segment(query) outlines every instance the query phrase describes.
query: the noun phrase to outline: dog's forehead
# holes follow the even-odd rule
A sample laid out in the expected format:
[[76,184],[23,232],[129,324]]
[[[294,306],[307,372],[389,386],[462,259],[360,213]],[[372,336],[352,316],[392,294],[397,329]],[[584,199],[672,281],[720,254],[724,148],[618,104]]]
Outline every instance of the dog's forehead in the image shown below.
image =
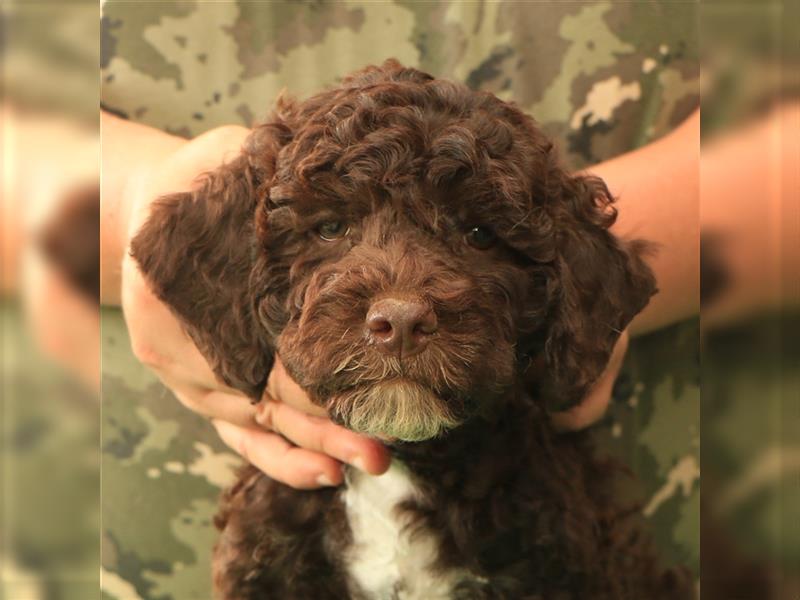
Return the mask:
[[386,161],[386,152],[395,148],[388,140],[385,146],[372,146],[355,161],[344,160],[313,172],[302,172],[296,165],[288,164],[280,170],[269,191],[270,200],[274,206],[287,206],[304,215],[329,211],[336,213],[344,211],[365,214],[390,206],[401,212],[427,212],[445,210],[451,215],[493,213],[515,212],[529,206],[531,199],[532,169],[513,156],[492,159],[485,164],[469,164],[466,155],[436,154],[425,149],[405,154],[402,159]]
[[433,82],[415,87],[380,86],[369,92],[362,90],[327,97],[331,101],[308,100],[314,111],[293,122],[291,138],[279,151],[269,196],[272,207],[286,206],[295,214],[298,228],[312,228],[324,220],[344,218],[353,222],[389,206],[404,219],[399,219],[435,233],[442,227],[488,226],[511,243],[526,235],[524,224],[543,211],[547,195],[553,192],[557,178],[548,175],[553,163],[552,144],[535,122],[514,106],[488,94],[480,94],[454,84]]
[[482,175],[466,176],[462,179],[432,185],[426,178],[427,174],[424,170],[416,176],[407,178],[400,184],[388,185],[370,181],[354,182],[330,172],[317,174],[309,184],[300,186],[294,182],[280,183],[271,188],[270,192],[274,204],[288,208],[302,219],[316,220],[341,217],[356,218],[379,215],[387,222],[416,224],[430,230],[447,221],[468,222],[518,222],[522,217],[530,195],[523,180],[515,184],[505,180],[505,188],[518,187],[517,195],[525,201],[510,202],[504,194],[498,191],[496,183]]
[[385,87],[372,91],[359,90],[333,97],[321,107],[315,98],[306,102],[317,110],[295,122],[291,141],[280,150],[276,162],[276,174],[271,195],[276,202],[317,194],[344,198],[385,196],[385,191],[401,188],[413,189],[414,184],[438,190],[455,190],[468,179],[470,191],[482,192],[487,185],[512,191],[528,185],[536,158],[546,154],[550,145],[533,121],[515,107],[490,95],[480,94],[455,84],[435,81],[417,86]]

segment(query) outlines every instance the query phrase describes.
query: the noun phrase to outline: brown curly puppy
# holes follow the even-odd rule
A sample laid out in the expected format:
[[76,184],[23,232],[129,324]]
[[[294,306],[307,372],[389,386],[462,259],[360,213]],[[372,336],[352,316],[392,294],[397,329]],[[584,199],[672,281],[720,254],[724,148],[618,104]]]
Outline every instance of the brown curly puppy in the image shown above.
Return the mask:
[[[566,403],[581,397],[603,369],[618,335],[655,292],[654,278],[640,257],[642,243],[623,243],[607,231],[616,218],[608,188],[595,177],[569,175],[559,163],[552,145],[530,118],[500,99],[390,62],[350,75],[340,86],[300,103],[281,100],[274,119],[254,129],[238,159],[209,175],[197,191],[161,199],[131,249],[158,296],[171,306],[223,381],[259,400],[276,351],[299,384],[341,424],[388,441],[395,459],[389,473],[377,478],[350,469],[344,488],[301,492],[276,483],[250,466],[224,496],[213,578],[220,598],[345,599],[685,599],[693,596],[681,572],[658,573],[650,545],[631,515],[615,503],[611,482],[617,468],[594,457],[585,435],[555,435],[543,406],[548,395]],[[531,365],[540,362],[547,377],[533,375]]]

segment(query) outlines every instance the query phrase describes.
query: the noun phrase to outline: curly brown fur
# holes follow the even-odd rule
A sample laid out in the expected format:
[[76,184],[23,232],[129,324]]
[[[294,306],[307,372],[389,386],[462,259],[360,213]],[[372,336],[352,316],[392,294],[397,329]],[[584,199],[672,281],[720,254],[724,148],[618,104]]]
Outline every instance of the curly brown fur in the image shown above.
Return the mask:
[[331,489],[303,494],[269,479],[251,465],[242,471],[238,482],[223,495],[220,511],[215,520],[218,527],[226,532],[216,550],[213,575],[216,592],[223,598],[270,598],[291,600],[322,599],[339,599],[347,597],[347,585],[344,571],[336,558],[349,537],[341,505],[334,501],[335,491]]
[[[131,249],[159,296],[173,308],[221,378],[259,400],[275,351],[301,386],[341,424],[391,440],[394,458],[406,464],[423,495],[402,505],[415,528],[439,535],[438,569],[458,567],[478,576],[452,591],[457,598],[687,599],[689,589],[673,576],[659,577],[653,553],[630,511],[614,504],[611,480],[618,469],[595,458],[583,435],[555,435],[544,410],[548,395],[566,404],[580,398],[603,370],[618,335],[655,292],[654,279],[641,257],[645,244],[621,242],[608,231],[616,216],[606,184],[593,176],[568,174],[534,121],[511,104],[389,61],[381,67],[370,67],[302,103],[281,99],[273,121],[255,128],[238,159],[209,175],[193,193],[163,198]],[[341,561],[350,539],[339,491],[292,491],[249,468],[225,497],[218,524],[223,531],[215,558],[215,585],[223,598],[362,598]],[[387,297],[409,299],[432,308],[439,324],[425,351],[411,356],[388,356],[377,351],[364,327],[365,315],[374,301]],[[496,243],[470,246],[466,238],[475,225],[490,229]],[[546,366],[534,389],[521,390],[528,366],[537,361]],[[338,222],[348,233],[327,241],[318,232],[323,223]]]

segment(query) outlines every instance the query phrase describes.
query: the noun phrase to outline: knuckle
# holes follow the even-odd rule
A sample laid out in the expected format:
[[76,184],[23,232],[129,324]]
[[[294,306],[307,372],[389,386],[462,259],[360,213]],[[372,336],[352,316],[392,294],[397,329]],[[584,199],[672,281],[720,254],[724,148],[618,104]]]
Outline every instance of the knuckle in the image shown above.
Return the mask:
[[327,434],[322,434],[319,439],[319,446],[318,444],[319,451],[328,456],[334,456],[335,445]]
[[153,369],[163,369],[169,366],[171,362],[167,356],[160,352],[158,350],[152,342],[143,335],[134,335],[132,331],[131,340],[131,345],[132,351],[137,360],[143,364]]
[[261,402],[261,403],[257,409],[256,420],[261,427],[271,430],[275,430],[275,423],[274,414],[276,403],[272,401],[266,400]]
[[245,432],[236,440],[235,446],[235,450],[247,461],[252,463],[251,456],[252,458],[252,446],[253,442],[252,437]]
[[180,393],[176,390],[172,390],[174,394],[181,403],[184,406],[190,410],[206,418],[213,418],[211,411],[207,410],[205,403],[199,398],[192,394]]
[[336,430],[330,427],[324,426],[324,429],[320,432],[319,439],[319,447],[321,452],[332,457],[336,455],[338,446],[340,445]]
[[291,487],[296,488],[307,487],[303,486],[304,482],[299,474],[295,472],[284,469],[275,475],[276,479],[280,480],[285,484]]
[[145,292],[138,293],[134,290],[128,290],[127,301],[123,303],[123,307],[130,338],[130,343],[132,351],[137,360],[145,365],[155,369],[168,367],[171,362],[170,358],[160,350],[152,331],[150,316],[154,313],[151,300],[153,296]]
[[230,426],[226,421],[212,418],[212,424],[223,442],[232,450],[238,454],[246,461],[253,462],[249,460],[249,446],[246,440],[246,435],[240,430],[238,431]]

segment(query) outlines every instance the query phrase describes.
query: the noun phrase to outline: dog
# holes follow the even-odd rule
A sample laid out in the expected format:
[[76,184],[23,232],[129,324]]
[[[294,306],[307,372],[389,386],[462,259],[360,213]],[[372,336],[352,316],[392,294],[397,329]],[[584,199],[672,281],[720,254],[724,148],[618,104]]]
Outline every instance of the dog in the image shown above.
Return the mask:
[[283,486],[249,465],[222,498],[213,573],[215,593],[223,599],[390,599],[685,600],[694,596],[685,570],[661,571],[651,542],[635,518],[635,508],[619,506],[611,484],[620,467],[596,457],[586,434],[555,434],[547,414],[551,399],[567,405],[582,398],[605,367],[618,336],[656,291],[655,279],[643,259],[647,243],[619,240],[608,230],[617,217],[608,188],[599,178],[565,171],[549,138],[512,103],[389,61],[346,77],[341,84],[301,103],[282,97],[271,120],[254,128],[236,159],[207,175],[195,191],[160,198],[130,249],[153,290],[174,311],[221,380],[259,402],[276,353],[297,383],[340,425],[385,441],[394,456],[390,470],[379,478],[348,468],[343,488],[302,491]]

